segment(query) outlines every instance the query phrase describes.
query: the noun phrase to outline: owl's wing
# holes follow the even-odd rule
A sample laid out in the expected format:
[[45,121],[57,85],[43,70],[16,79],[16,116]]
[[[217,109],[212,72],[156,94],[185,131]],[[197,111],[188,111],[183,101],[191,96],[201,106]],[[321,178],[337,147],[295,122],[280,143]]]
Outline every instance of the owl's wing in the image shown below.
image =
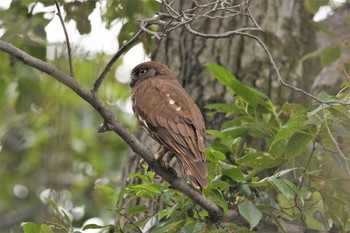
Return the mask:
[[143,81],[133,95],[133,109],[143,126],[153,138],[177,154],[181,161],[194,187],[199,188],[206,188],[208,184],[207,179],[207,171],[205,161],[204,148],[205,150],[204,140],[205,128],[203,119],[200,111],[196,105],[179,83],[161,79],[154,78]]

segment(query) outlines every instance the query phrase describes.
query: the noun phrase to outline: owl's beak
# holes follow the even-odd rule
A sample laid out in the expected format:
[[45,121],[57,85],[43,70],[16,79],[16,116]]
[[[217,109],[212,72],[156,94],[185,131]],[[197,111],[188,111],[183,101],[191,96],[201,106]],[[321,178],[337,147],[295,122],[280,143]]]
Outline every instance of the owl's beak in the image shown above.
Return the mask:
[[134,86],[136,82],[136,77],[134,75],[131,75],[130,79],[131,77],[130,86],[131,88],[134,87]]

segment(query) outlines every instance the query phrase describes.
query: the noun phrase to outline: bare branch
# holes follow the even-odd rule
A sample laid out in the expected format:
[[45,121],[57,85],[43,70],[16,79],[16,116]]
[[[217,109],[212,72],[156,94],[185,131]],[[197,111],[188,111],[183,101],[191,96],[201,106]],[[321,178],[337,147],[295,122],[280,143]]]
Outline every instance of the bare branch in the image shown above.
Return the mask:
[[105,77],[110,70],[111,68],[118,59],[124,53],[140,38],[144,32],[145,31],[139,30],[134,36],[133,38],[132,38],[120,48],[117,52],[108,63],[99,76],[94,83],[91,91],[95,94],[98,90],[102,83]]
[[57,1],[58,0],[55,0],[55,4],[57,9],[57,14],[60,20],[62,27],[63,28],[66,40],[67,48],[68,52],[68,56],[70,71],[70,76],[74,78],[74,72],[72,59],[72,55],[71,50],[69,37],[66,29],[65,25],[60,9],[59,5]]
[[244,35],[243,32],[248,31],[262,31],[262,29],[256,28],[243,28],[232,31],[228,31],[224,33],[216,34],[201,33],[196,31],[191,28],[189,24],[186,24],[185,26],[188,31],[193,34],[200,37],[209,38],[213,38],[218,39],[223,38],[230,37],[234,35]]

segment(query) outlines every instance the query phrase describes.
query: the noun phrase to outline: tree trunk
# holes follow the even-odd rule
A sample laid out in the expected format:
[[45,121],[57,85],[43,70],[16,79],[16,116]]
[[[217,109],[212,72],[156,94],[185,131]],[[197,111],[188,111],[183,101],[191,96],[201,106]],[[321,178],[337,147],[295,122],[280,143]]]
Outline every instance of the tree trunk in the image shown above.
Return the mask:
[[[158,44],[152,55],[152,60],[158,61],[167,65],[176,74],[180,81],[193,98],[203,112],[207,129],[219,129],[226,117],[222,114],[216,114],[210,117],[206,114],[205,105],[213,103],[233,102],[233,97],[209,72],[203,65],[207,63],[217,63],[227,68],[239,79],[250,86],[258,89],[265,93],[275,102],[294,101],[300,99],[300,95],[278,85],[275,73],[266,55],[258,43],[250,38],[239,36],[223,39],[204,39],[191,34],[182,27],[169,34],[162,40]],[[303,1],[293,0],[295,1],[253,1],[250,6],[251,13],[265,32],[256,34],[263,40],[272,54],[284,80],[305,90],[309,91],[315,75],[318,71],[317,61],[306,61],[301,68],[298,61],[304,55],[316,49],[316,41],[314,27],[309,23],[310,17],[303,8]],[[209,33],[217,33],[250,25],[247,17],[238,16],[229,21],[222,20],[212,21],[208,19],[198,22],[192,26],[198,31]],[[141,171],[138,164],[139,156],[130,152],[123,176],[123,185],[140,182],[134,179],[126,180],[128,173]],[[139,130],[140,139],[155,153],[159,145],[143,132]],[[192,1],[178,0],[174,9],[181,10],[191,8]],[[140,200],[129,205],[132,206],[136,204],[145,206],[156,212],[159,208],[146,200]],[[209,136],[206,141],[207,146],[211,145]]]

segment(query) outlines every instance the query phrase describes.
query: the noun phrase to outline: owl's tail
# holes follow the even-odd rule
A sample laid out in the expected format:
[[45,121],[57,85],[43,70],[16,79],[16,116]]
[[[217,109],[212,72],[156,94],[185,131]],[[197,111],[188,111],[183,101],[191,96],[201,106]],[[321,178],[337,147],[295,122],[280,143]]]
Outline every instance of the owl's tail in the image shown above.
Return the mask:
[[194,188],[199,189],[204,189],[208,187],[208,183],[207,176],[208,176],[206,166],[205,161],[201,160],[194,161],[190,161],[186,160],[188,161],[183,161],[183,165],[185,169],[186,173],[190,180]]

